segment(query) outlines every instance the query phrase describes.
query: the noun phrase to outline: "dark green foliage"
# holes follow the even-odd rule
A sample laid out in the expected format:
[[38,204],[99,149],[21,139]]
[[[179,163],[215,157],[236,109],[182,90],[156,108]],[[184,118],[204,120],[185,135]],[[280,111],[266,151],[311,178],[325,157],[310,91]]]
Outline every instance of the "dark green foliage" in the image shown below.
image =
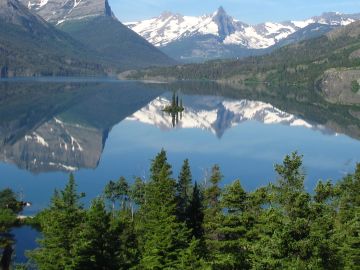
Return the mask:
[[248,258],[248,254],[249,244],[246,237],[247,230],[246,225],[247,225],[243,215],[247,204],[247,195],[241,185],[239,180],[236,180],[230,185],[226,187],[222,194],[222,199],[221,201],[222,207],[227,214],[223,215],[221,224],[218,230],[221,236],[220,238],[214,246],[215,251],[216,249],[213,265],[215,269],[250,269]]
[[134,184],[131,188],[130,193],[131,194],[130,196],[132,200],[136,205],[140,206],[144,204],[145,196],[145,190],[146,186],[143,180],[139,177],[138,176],[135,180]]
[[205,189],[204,194],[204,204],[205,208],[204,213],[204,235],[207,248],[209,253],[208,256],[212,261],[216,261],[217,250],[216,246],[221,237],[220,231],[219,231],[223,217],[222,212],[220,201],[221,192],[220,183],[223,177],[221,173],[220,168],[217,164],[212,167],[212,172],[209,181],[208,185]]
[[45,269],[49,270],[54,269],[72,269],[74,262],[74,245],[76,242],[81,231],[81,225],[83,222],[85,217],[85,213],[79,200],[82,196],[77,194],[75,181],[73,175],[71,174],[67,185],[63,191],[55,191],[52,199],[51,206],[42,213],[40,221],[41,229],[44,237],[39,242],[39,248],[33,251],[30,256],[37,265],[40,270]]
[[11,261],[13,250],[13,245],[15,241],[12,234],[9,233],[10,229],[17,224],[17,214],[22,211],[23,207],[23,202],[18,201],[17,195],[12,190],[8,189],[0,190],[0,250],[1,254],[0,259],[0,268],[5,270],[9,268]]
[[188,207],[187,214],[188,214],[187,219],[187,225],[188,227],[191,231],[192,236],[201,241],[203,240],[204,234],[204,227],[203,229],[204,223],[204,215],[203,194],[202,192],[199,188],[197,182],[195,182],[192,194],[190,203]]
[[117,218],[113,222],[113,231],[115,232],[114,239],[118,241],[119,246],[117,250],[117,255],[112,259],[117,261],[117,269],[124,270],[131,269],[132,267],[136,268],[140,261],[140,257],[141,255],[139,250],[138,239],[136,233],[135,223],[133,220],[132,213],[127,210],[123,210],[125,211],[120,212]]
[[176,184],[175,180],[171,178],[171,167],[167,161],[166,151],[162,150],[155,158],[152,162],[151,170],[151,177],[149,182],[146,187],[145,202],[141,207],[140,211],[142,218],[140,226],[143,234],[141,246],[142,258],[140,263],[141,269],[175,269],[180,262],[180,255],[188,246],[189,233],[184,222],[179,221],[177,217],[176,200]]
[[116,236],[111,230],[111,215],[106,212],[105,205],[103,201],[99,199],[95,199],[87,212],[83,222],[81,230],[77,236],[74,243],[74,254],[73,252],[74,260],[72,269],[86,270],[95,269],[115,269],[116,263],[115,257],[118,249],[116,241],[115,242]]
[[70,175],[69,183],[63,191],[55,193],[50,208],[43,211],[38,217],[44,237],[40,242],[40,247],[31,253],[31,257],[40,269],[174,269],[225,270],[262,269],[322,269],[326,270],[359,269],[360,257],[360,164],[356,170],[334,185],[329,182],[319,182],[312,196],[304,188],[305,177],[302,166],[302,157],[295,152],[285,157],[283,163],[274,166],[279,178],[277,182],[250,192],[244,191],[239,179],[221,189],[222,174],[218,165],[214,166],[208,183],[202,189],[195,183],[192,188],[189,162],[185,160],[180,173],[178,184],[172,177],[171,166],[168,162],[166,153],[163,149],[154,159],[150,170],[151,176],[147,182],[137,178],[130,188],[124,178],[120,178],[113,190],[117,193],[109,192],[115,203],[123,206],[118,210],[107,211],[103,199],[95,199],[88,210],[83,209],[79,202],[80,196],[76,192],[74,180]]
[[177,213],[179,220],[184,222],[187,221],[188,214],[188,210],[190,206],[192,189],[192,178],[191,171],[188,158],[184,162],[179,175],[178,180],[176,187],[177,193]]
[[18,201],[17,194],[15,194],[13,190],[6,188],[8,189],[1,190],[0,193],[0,209],[8,209],[12,212],[14,213],[18,213],[22,211],[23,207],[23,202]]
[[126,204],[129,200],[130,192],[128,184],[125,178],[121,176],[117,182],[111,181],[105,186],[104,192],[105,198],[109,200],[112,204],[112,208],[114,212],[115,208],[115,202],[118,201],[120,202],[120,206],[123,210],[126,206]]

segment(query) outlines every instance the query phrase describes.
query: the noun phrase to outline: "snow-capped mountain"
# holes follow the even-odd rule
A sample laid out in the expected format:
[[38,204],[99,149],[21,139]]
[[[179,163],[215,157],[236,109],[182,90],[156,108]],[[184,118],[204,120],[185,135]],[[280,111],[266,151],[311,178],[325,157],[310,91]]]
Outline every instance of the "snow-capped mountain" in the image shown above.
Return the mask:
[[34,11],[42,17],[47,21],[52,23],[59,24],[65,21],[71,20],[82,19],[89,17],[93,17],[105,15],[109,16],[113,16],[113,14],[107,0],[19,0],[31,10]]
[[[350,15],[337,13],[325,13],[320,16],[301,21],[288,21],[279,23],[269,22],[256,25],[252,25],[239,21],[228,15],[221,6],[217,11],[212,14],[198,17],[190,16],[185,16],[168,12],[163,13],[158,17],[137,22],[126,23],[127,26],[139,34],[153,44],[161,48],[172,56],[178,58],[189,58],[198,56],[207,58],[217,58],[216,54],[212,57],[211,53],[202,55],[197,51],[206,50],[224,50],[223,56],[231,55],[225,51],[232,49],[234,56],[242,56],[243,52],[234,52],[234,46],[242,49],[253,50],[266,49],[276,45],[280,41],[285,39],[299,30],[304,28],[312,24],[322,24],[334,26],[341,26],[349,24],[360,19],[360,14],[354,14]],[[174,49],[183,50],[181,55],[177,55]]]
[[[206,130],[221,138],[225,131],[245,121],[257,121],[266,124],[280,124],[292,126],[300,126],[313,129],[318,129],[325,131],[324,127],[311,124],[293,115],[280,110],[268,103],[258,101],[242,100],[233,100],[210,96],[206,97],[194,96],[189,97],[183,97],[185,110],[176,126],[180,128],[194,128]],[[172,117],[162,111],[166,106],[171,104],[171,99],[163,96],[157,98],[131,116],[127,118],[127,120],[140,122],[152,125],[164,130],[173,129]]]

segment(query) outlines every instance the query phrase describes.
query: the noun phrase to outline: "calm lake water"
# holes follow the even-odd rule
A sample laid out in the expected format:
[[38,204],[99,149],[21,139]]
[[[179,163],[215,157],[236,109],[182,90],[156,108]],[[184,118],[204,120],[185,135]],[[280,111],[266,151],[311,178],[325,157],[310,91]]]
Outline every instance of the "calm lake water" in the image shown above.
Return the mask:
[[[102,80],[84,81],[80,79],[65,79],[34,81],[0,81],[0,189],[9,187],[20,193],[23,199],[31,202],[32,206],[23,212],[27,215],[31,215],[46,207],[54,190],[63,188],[70,172],[74,172],[79,191],[86,193],[85,204],[103,191],[104,185],[110,180],[124,176],[131,182],[135,176],[147,177],[151,159],[163,148],[167,151],[169,160],[176,176],[184,159],[189,157],[194,180],[203,181],[214,163],[220,164],[224,177],[224,184],[239,178],[246,189],[251,190],[277,180],[273,165],[281,162],[286,154],[296,151],[304,155],[304,169],[307,175],[306,188],[311,191],[319,179],[337,180],[354,169],[356,162],[360,161],[360,115],[357,108],[326,105],[313,101],[293,102],[286,97],[229,88],[209,83],[166,85],[148,84]],[[28,228],[14,230],[17,241],[17,261],[24,261],[23,250],[34,247],[35,232]],[[171,116],[161,110],[170,104],[174,90],[186,109],[182,114]]]

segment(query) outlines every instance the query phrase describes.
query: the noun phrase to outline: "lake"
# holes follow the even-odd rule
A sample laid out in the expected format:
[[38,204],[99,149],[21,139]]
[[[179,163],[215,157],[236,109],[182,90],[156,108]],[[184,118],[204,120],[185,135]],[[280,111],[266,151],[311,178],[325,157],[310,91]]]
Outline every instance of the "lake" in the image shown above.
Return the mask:
[[[85,192],[87,196],[84,203],[99,195],[108,181],[124,176],[131,182],[136,176],[147,177],[151,160],[163,147],[166,151],[176,177],[184,159],[189,158],[194,179],[200,182],[206,179],[213,164],[220,164],[224,178],[223,185],[239,178],[248,191],[277,180],[273,165],[281,162],[286,154],[297,151],[304,156],[304,169],[307,176],[306,189],[312,190],[319,179],[335,181],[354,170],[356,162],[360,161],[360,124],[358,108],[327,104],[320,100],[295,100],[280,92],[274,92],[242,90],[210,83],[149,84],[125,81],[70,79],[59,78],[35,80],[9,80],[0,82],[0,189],[9,187],[19,193],[22,199],[31,202],[32,206],[24,210],[24,215],[32,215],[47,206],[54,190],[64,188],[70,172],[74,173],[80,192]],[[34,246],[35,233],[28,228],[14,230],[17,241],[17,261],[24,261],[23,251]],[[176,92],[185,109],[183,113],[170,115],[162,111],[167,105],[171,104],[173,92]]]

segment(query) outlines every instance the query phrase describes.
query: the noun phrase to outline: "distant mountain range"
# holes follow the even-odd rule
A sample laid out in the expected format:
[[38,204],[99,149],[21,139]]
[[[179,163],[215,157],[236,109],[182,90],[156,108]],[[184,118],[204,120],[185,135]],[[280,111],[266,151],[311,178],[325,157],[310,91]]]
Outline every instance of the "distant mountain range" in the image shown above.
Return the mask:
[[153,66],[161,66],[174,64],[174,61],[141,37],[118,21],[113,14],[107,0],[25,0],[0,0],[0,77],[17,76],[62,75],[100,75],[115,74],[119,71],[123,70]]
[[302,21],[287,21],[279,23],[268,22],[255,25],[248,24],[235,19],[226,13],[221,6],[217,11],[212,14],[198,17],[186,16],[169,12],[165,12],[158,17],[137,22],[128,22],[126,25],[173,58],[184,61],[200,61],[218,58],[230,58],[264,54],[274,49],[294,42],[319,36],[330,31],[336,27],[347,25],[355,21],[360,19],[360,14],[344,14],[332,12],[328,13]]
[[[301,101],[323,102],[323,98],[328,102],[341,104],[356,105],[360,104],[360,68],[360,21],[356,21],[345,26],[337,28],[321,36],[305,40],[279,48],[271,53],[261,56],[238,59],[211,61],[201,64],[191,64],[163,69],[157,68],[133,72],[124,77],[137,79],[177,81],[178,80],[209,80],[218,81],[238,89],[250,89],[266,91],[270,93],[280,91],[290,99]],[[304,28],[300,31],[308,32],[308,28]],[[294,32],[291,38],[297,39]]]

